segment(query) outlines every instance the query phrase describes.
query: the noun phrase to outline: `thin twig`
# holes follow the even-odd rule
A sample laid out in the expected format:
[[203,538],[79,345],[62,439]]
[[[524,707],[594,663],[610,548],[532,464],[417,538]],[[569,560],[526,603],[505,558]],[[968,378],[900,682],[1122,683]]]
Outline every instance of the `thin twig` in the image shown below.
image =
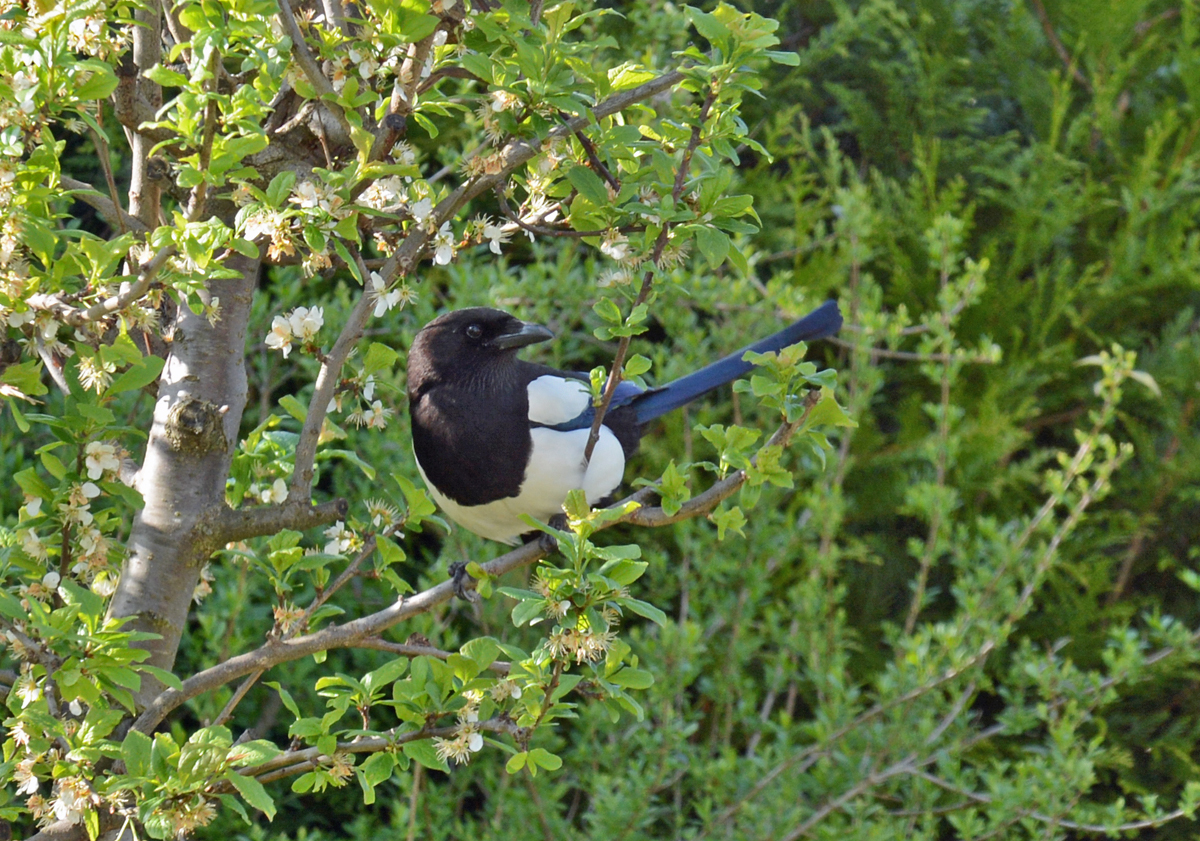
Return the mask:
[[1045,34],[1052,47],[1058,55],[1065,68],[1071,72],[1073,77],[1089,94],[1094,92],[1089,81],[1080,70],[1063,43],[1059,38],[1050,19],[1042,0],[1030,0]]
[[309,49],[303,34],[297,22],[289,0],[277,0],[280,13],[279,17],[287,34],[292,41],[292,54],[308,82],[313,85],[322,101],[322,105],[332,113],[347,137],[352,136],[351,127],[341,107],[325,99],[336,95],[331,83],[321,70]]
[[603,178],[613,192],[616,193],[620,191],[620,183],[599,158],[594,145],[581,128],[573,133],[584,150],[592,169]]
[[[121,234],[126,233],[127,229],[125,222],[126,213],[122,209],[117,187],[111,165],[109,146],[101,131],[89,126],[89,127],[109,192],[114,211],[113,215]],[[103,108],[97,113],[102,116]]]
[[[913,352],[898,351],[871,347],[866,351],[874,358],[884,358],[920,362],[945,363],[958,359],[963,362],[977,364],[995,364],[995,360],[982,356],[971,356],[955,357],[945,354],[925,354]],[[835,336],[829,336],[825,340],[840,347],[853,350],[858,347],[855,343]]]
[[[623,367],[632,336],[626,335],[620,338],[601,399],[597,407],[584,453],[584,461],[589,462],[599,437],[601,427],[622,377]],[[710,91],[701,108],[676,174],[672,197],[677,204],[682,196],[694,153],[699,146],[704,125],[716,100],[716,92]],[[651,292],[656,265],[661,258],[670,237],[670,224],[664,224],[655,244],[650,260],[650,268],[645,272],[638,294],[633,304],[633,310],[645,303]]]
[[[392,642],[379,638],[373,638],[362,641],[357,647],[365,649],[382,651],[409,658],[424,656],[432,657],[442,660],[446,660],[455,653],[431,646]],[[487,669],[501,675],[507,675],[511,668],[511,664],[505,661],[497,660],[488,665]]]
[[[59,185],[70,191],[77,198],[97,211],[102,218],[124,230],[131,230],[136,233],[143,234],[149,231],[148,227],[140,220],[124,211],[116,201],[105,196],[92,185],[64,175],[59,177]],[[110,190],[116,185],[110,184]]]
[[[134,725],[135,729],[150,733],[166,715],[188,700],[248,674],[325,650],[354,647],[375,647],[374,640],[385,630],[403,621],[428,612],[438,605],[448,601],[455,595],[455,581],[445,581],[419,593],[398,599],[387,607],[372,614],[290,639],[271,640],[253,650],[233,657],[189,677],[179,689],[166,689],[150,703]],[[630,511],[616,521],[602,525],[601,529],[623,522],[646,526],[659,526],[706,514],[737,492],[748,478],[745,470],[737,470],[702,493],[686,502],[679,511],[669,515],[660,507],[644,507],[654,493],[653,488],[645,488],[618,503],[614,507],[631,507]],[[546,556],[547,550],[539,540],[524,545],[481,565],[487,577],[497,577],[512,570],[532,564]],[[768,442],[766,446],[783,446],[807,419],[813,403],[795,423],[782,425]],[[461,585],[471,589],[476,586],[475,580],[469,578]]]
[[[316,447],[328,404],[333,395],[343,364],[362,333],[373,306],[368,292],[364,289],[333,348],[327,356],[318,375],[306,418],[296,446],[295,465],[289,492],[304,500],[310,497]],[[380,269],[379,273],[386,285],[398,277],[410,275],[426,251],[431,237],[430,232],[452,217],[473,198],[493,189],[518,167],[535,157],[542,149],[542,141],[517,140],[510,143],[498,154],[502,162],[499,172],[480,176],[459,186],[436,206],[431,216],[431,226],[412,226],[404,239]],[[684,78],[680,71],[671,71],[637,87],[617,94],[596,106],[590,116],[573,118],[550,132],[545,142],[552,142],[589,122],[615,113],[673,86]],[[353,250],[357,262],[362,258]]]

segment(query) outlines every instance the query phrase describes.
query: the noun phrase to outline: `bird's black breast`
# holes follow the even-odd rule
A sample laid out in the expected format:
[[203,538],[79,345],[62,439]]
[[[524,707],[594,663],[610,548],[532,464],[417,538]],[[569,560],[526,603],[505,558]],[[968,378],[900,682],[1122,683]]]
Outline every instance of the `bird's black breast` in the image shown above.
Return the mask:
[[426,476],[439,492],[462,505],[479,505],[519,494],[532,446],[528,421],[528,398],[523,384],[510,384],[506,387],[480,389],[477,383],[457,384],[443,383],[424,390],[410,401],[414,452]]

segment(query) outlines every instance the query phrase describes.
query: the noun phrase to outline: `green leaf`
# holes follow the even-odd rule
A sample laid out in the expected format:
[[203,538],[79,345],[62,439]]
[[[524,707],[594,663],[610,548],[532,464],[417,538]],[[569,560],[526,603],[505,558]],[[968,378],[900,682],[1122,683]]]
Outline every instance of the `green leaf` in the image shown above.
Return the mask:
[[41,361],[29,361],[22,363],[11,365],[0,372],[0,384],[12,386],[24,394],[31,396],[38,396],[46,394],[48,390],[41,380],[42,365]]
[[482,637],[471,640],[460,648],[461,654],[474,662],[481,671],[489,667],[498,657],[500,653],[500,648],[496,641],[487,637]]
[[721,46],[729,37],[729,29],[715,17],[689,6],[686,10],[688,16],[699,33],[715,46]]
[[49,452],[40,452],[40,457],[43,465],[47,471],[56,479],[60,481],[64,479],[67,473],[67,469],[61,460],[56,456]]
[[763,53],[768,59],[775,63],[793,67],[800,65],[800,58],[799,54],[793,51],[776,51],[768,50]]
[[182,689],[182,682],[179,677],[164,669],[147,664],[139,664],[136,670],[149,674],[165,686],[178,691]]
[[449,773],[449,767],[446,761],[440,758],[431,740],[425,739],[406,743],[401,748],[404,754],[424,767]]
[[832,391],[827,389],[822,389],[822,395],[821,399],[811,412],[807,420],[806,426],[811,427],[823,425],[856,428],[857,424],[838,403]]
[[227,771],[224,777],[239,793],[249,804],[265,814],[269,820],[273,820],[276,813],[276,808],[273,800],[261,783],[252,777],[233,771]]
[[138,730],[130,730],[126,735],[121,747],[121,757],[125,764],[127,773],[136,777],[145,777],[150,776],[153,743],[150,737]]
[[609,204],[608,188],[600,177],[590,169],[581,165],[574,165],[567,173],[567,179],[578,192],[596,206],[603,206]]
[[183,74],[170,69],[162,64],[158,64],[145,71],[142,75],[148,79],[164,87],[180,87],[188,84],[188,78]]
[[115,378],[107,390],[107,394],[115,394],[127,391],[139,389],[153,382],[157,381],[165,364],[165,360],[156,356],[145,356],[121,374]]
[[402,548],[398,545],[390,538],[381,536],[376,538],[376,546],[383,564],[390,566],[391,565],[401,563],[406,559],[406,555]]
[[389,346],[372,341],[364,357],[363,364],[363,375],[369,375],[384,370],[391,370],[399,359],[399,353]]
[[643,690],[650,688],[654,682],[654,675],[648,671],[627,666],[616,671],[605,679],[626,689]]
[[45,499],[53,497],[53,490],[38,475],[35,468],[31,467],[14,474],[13,479],[21,489],[28,495]]
[[622,559],[608,562],[600,569],[599,574],[622,586],[628,586],[640,578],[649,566],[647,562]]
[[728,236],[715,228],[707,227],[696,227],[695,232],[697,246],[708,262],[711,267],[716,268],[723,264],[730,249],[730,240]]
[[115,424],[115,416],[112,411],[104,407],[85,403],[78,403],[76,408],[80,415],[100,425],[105,426]]
[[[397,29],[403,38],[409,42],[417,42],[434,33],[441,20],[436,16],[417,12],[404,6],[392,3],[382,3],[381,5],[392,8],[395,12],[397,21]],[[372,2],[373,6],[378,4]]]
[[291,394],[286,394],[280,397],[279,404],[289,415],[299,422],[303,423],[307,415],[307,406]]
[[530,599],[519,602],[512,610],[511,616],[514,626],[519,627],[531,622],[542,614],[544,609],[544,602],[540,597],[535,599]]
[[392,775],[396,764],[394,755],[387,752],[381,752],[371,755],[359,768],[363,777],[370,785],[375,786],[389,779]]
[[277,682],[271,681],[264,684],[275,690],[279,695],[281,701],[285,707],[297,719],[301,719],[301,712],[292,695]]
[[282,170],[274,177],[268,186],[266,192],[267,201],[274,208],[282,208],[284,201],[290,194],[296,180],[296,173],[291,170]]
[[107,98],[118,86],[118,80],[112,67],[106,63],[98,60],[85,60],[75,64],[78,71],[85,68],[91,72],[90,77],[84,82],[74,87],[71,92],[78,100],[89,101]]
[[652,362],[647,358],[639,354],[636,354],[627,360],[624,366],[624,372],[625,376],[630,378],[642,376],[650,370]]
[[732,530],[740,536],[745,537],[743,529],[747,521],[741,509],[735,505],[727,509],[722,508],[710,513],[709,518],[718,528],[718,540],[723,540],[727,531]]
[[620,310],[614,302],[608,298],[600,298],[593,306],[593,311],[604,321],[610,324],[619,325],[623,323],[623,317]]
[[638,599],[630,598],[620,598],[614,600],[617,604],[621,605],[661,626],[666,625],[668,620],[665,613],[661,610],[653,605]]
[[529,763],[531,770],[535,767],[540,767],[549,770],[558,770],[562,765],[562,759],[558,756],[542,748],[535,748],[529,752]]
[[226,760],[231,766],[240,767],[252,767],[279,756],[282,752],[275,744],[267,740],[259,739],[232,745],[227,753]]

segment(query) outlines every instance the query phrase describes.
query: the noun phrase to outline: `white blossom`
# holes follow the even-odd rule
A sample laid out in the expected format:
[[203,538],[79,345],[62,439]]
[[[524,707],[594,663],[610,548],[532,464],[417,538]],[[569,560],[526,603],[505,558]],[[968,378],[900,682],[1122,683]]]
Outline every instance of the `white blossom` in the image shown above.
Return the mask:
[[289,355],[291,348],[292,332],[289,319],[282,316],[275,316],[270,332],[265,339],[265,343],[269,348],[281,350],[285,359]]
[[7,317],[7,322],[10,327],[19,328],[26,324],[32,323],[36,318],[34,310],[27,310],[23,312],[11,312]]
[[16,792],[21,795],[31,795],[37,793],[39,788],[39,779],[33,774],[32,767],[35,761],[35,757],[28,757],[18,762],[14,771],[14,779],[19,785]]
[[60,780],[58,784],[58,795],[51,802],[51,808],[57,820],[73,824],[81,823],[87,806],[86,801],[67,780]]
[[509,241],[510,232],[505,230],[500,224],[489,222],[483,226],[482,233],[482,237],[489,241],[489,248],[491,252],[497,255],[502,255],[501,245]]
[[423,224],[431,215],[433,208],[432,200],[428,197],[426,197],[409,205],[409,212],[418,224]]
[[291,314],[288,319],[292,334],[303,341],[310,341],[323,325],[323,307],[297,307]]
[[611,258],[618,261],[625,259],[629,252],[629,247],[627,238],[622,234],[611,233],[606,235],[600,247],[602,253]]
[[373,271],[370,275],[370,296],[375,302],[374,316],[377,318],[381,317],[401,300],[402,294],[399,288],[388,291],[386,283],[379,273]]
[[294,194],[289,200],[303,208],[314,208],[320,205],[321,197],[316,185],[311,181],[306,180],[297,184],[294,190]]
[[21,547],[25,553],[35,560],[45,560],[49,557],[47,549],[38,534],[32,529],[24,529],[17,532],[21,543]]
[[279,504],[284,502],[288,497],[288,492],[286,484],[283,479],[275,479],[271,486],[262,490],[261,495],[261,499],[263,503],[274,503]]
[[94,441],[87,444],[85,448],[85,463],[88,477],[93,480],[100,479],[106,471],[115,471],[119,469],[120,463],[116,455],[116,448],[110,444]]
[[[79,360],[79,379],[84,388],[95,390],[98,394],[103,392],[112,381],[112,376],[116,369],[115,362],[105,362],[98,356],[81,356]],[[54,325],[56,330],[58,325]]]
[[42,687],[29,676],[23,676],[18,680],[14,689],[21,700],[22,704],[22,710],[42,698]]
[[324,531],[325,536],[329,538],[324,550],[326,554],[341,554],[348,551],[352,545],[353,535],[345,526],[343,521],[339,520],[335,524]]
[[359,198],[358,202],[363,205],[380,211],[393,209],[401,205],[406,197],[405,181],[396,175],[376,180]]
[[372,402],[369,410],[365,417],[365,425],[369,428],[385,429],[387,423],[387,419],[392,413],[390,409],[384,407],[379,399]]
[[452,261],[455,255],[454,236],[449,221],[443,223],[433,240],[432,245],[434,249],[434,262],[438,265],[447,265]]

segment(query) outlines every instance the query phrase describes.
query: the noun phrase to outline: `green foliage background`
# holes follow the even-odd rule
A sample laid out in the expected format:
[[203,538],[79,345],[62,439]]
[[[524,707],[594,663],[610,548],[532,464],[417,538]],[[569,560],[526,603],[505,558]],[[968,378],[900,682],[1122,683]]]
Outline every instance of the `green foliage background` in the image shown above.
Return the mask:
[[[753,4],[781,21],[780,35],[800,66],[770,68],[764,96],[745,115],[773,160],[746,151],[737,175],[765,224],[746,244],[753,272],[706,274],[684,293],[665,289],[650,333],[634,342],[663,382],[764,332],[763,312],[793,317],[826,297],[839,297],[850,324],[839,345],[812,349],[838,370],[857,426],[820,463],[802,464],[796,490],[765,490],[740,536],[718,542],[711,522],[620,533],[652,562],[636,593],[669,613],[667,626],[631,625],[631,644],[657,682],[641,696],[646,719],[613,721],[587,703],[542,746],[563,756],[563,768],[534,778],[504,772],[505,753],[489,747],[452,773],[397,774],[367,809],[357,788],[301,796],[275,784],[281,813],[248,829],[226,814],[198,838],[720,838],[1075,837],[1124,822],[1136,838],[1192,838],[1189,817],[1157,824],[1154,815],[1193,804],[1186,785],[1200,781],[1196,549],[1200,520],[1197,420],[1200,166],[1200,20],[1196,3],[1119,0],[866,0]],[[612,357],[594,338],[595,254],[570,242],[521,247],[499,262],[484,249],[424,275],[419,302],[371,338],[403,349],[417,327],[443,308],[491,303],[550,325],[560,337],[539,359],[584,371]],[[1076,364],[1115,345],[1135,351],[1142,381],[1128,380],[1110,432],[1135,448],[1082,520],[1035,571],[1036,554],[1012,556],[1038,585],[1027,608],[1005,627],[1018,587],[998,613],[978,606],[982,584],[1048,495],[1043,478],[1098,406],[1096,366]],[[186,636],[180,672],[254,645],[271,625],[270,602],[238,564],[219,564],[207,609]],[[713,457],[693,423],[725,423],[754,409],[726,396],[672,417],[650,432],[627,476],[658,476],[668,461]],[[404,628],[450,650],[480,632],[512,637],[509,600],[496,595],[477,609],[459,601]],[[596,25],[652,56],[682,46],[685,36],[671,7],[638,1]],[[409,536],[407,576],[418,586],[442,579],[446,560],[486,560],[496,549],[460,531]],[[313,360],[262,353],[254,357],[249,430],[311,377]],[[327,324],[350,304],[294,270],[276,269],[251,336],[266,335],[273,313],[325,299]],[[412,476],[400,379],[384,384],[385,401],[400,411],[388,435],[361,436],[360,449]],[[279,668],[271,677],[295,687],[321,673],[370,669],[378,659],[363,651]],[[258,724],[287,729],[271,690],[259,686],[239,710],[234,730]],[[343,465],[323,471],[319,491],[361,499],[377,492],[367,477]],[[0,474],[28,467],[31,448],[8,426],[0,428]],[[973,276],[967,258],[985,264],[959,312],[938,302],[942,285]],[[187,715],[211,720],[230,690],[194,702]],[[0,516],[14,520],[20,493],[4,487]],[[949,372],[929,357],[958,348],[964,359]],[[456,144],[450,126],[431,147]],[[679,271],[708,273],[700,259]],[[946,327],[904,332],[913,323]],[[999,642],[979,659],[983,639]]]

